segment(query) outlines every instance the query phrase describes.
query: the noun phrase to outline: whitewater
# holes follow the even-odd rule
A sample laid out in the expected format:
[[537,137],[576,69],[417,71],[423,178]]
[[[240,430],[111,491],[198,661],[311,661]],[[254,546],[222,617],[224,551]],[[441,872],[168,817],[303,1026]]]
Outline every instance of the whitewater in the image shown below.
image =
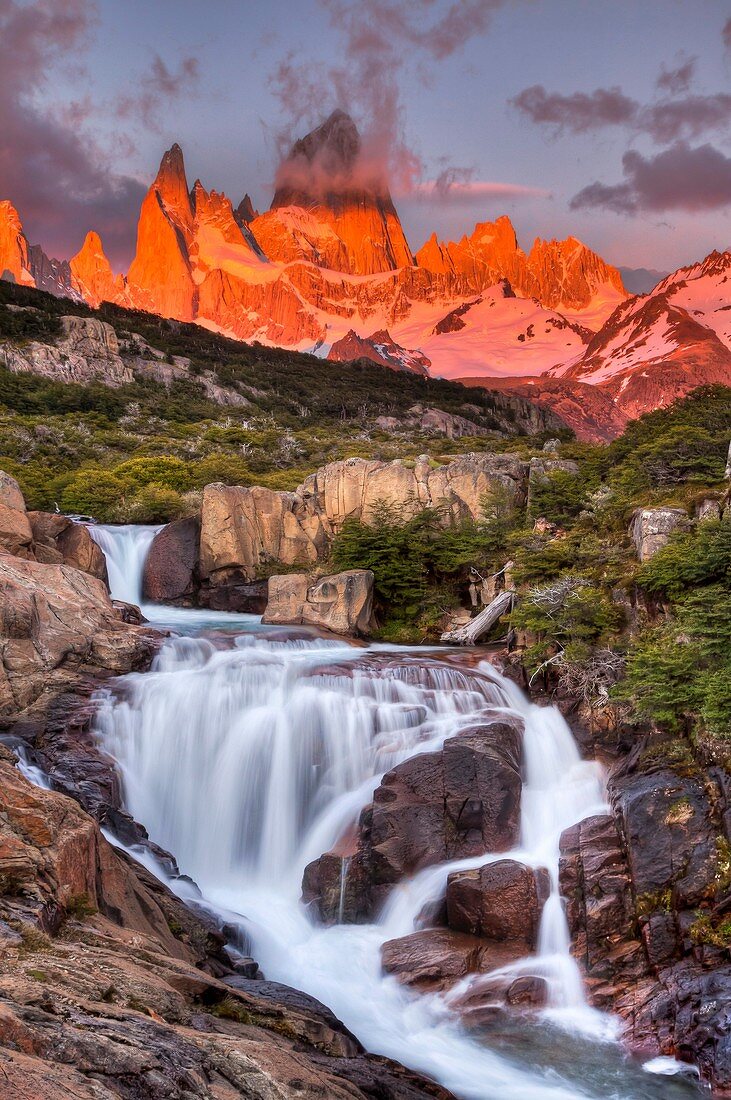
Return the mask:
[[[462,1100],[666,1100],[697,1095],[696,1085],[672,1073],[680,1067],[664,1058],[643,1066],[622,1053],[618,1020],[589,1007],[573,955],[558,880],[559,839],[564,828],[606,809],[601,767],[582,759],[567,723],[556,708],[536,706],[484,660],[474,667],[446,659],[445,650],[359,645],[263,627],[256,617],[141,606],[152,623],[176,630],[161,648],[149,672],[127,675],[101,694],[96,722],[98,741],[116,762],[123,782],[125,807],[198,885],[207,906],[241,931],[266,977],[304,991],[328,1005],[370,1051],[391,1057],[437,1080]],[[464,729],[495,721],[510,721],[523,729],[523,784],[519,848],[428,868],[394,888],[377,923],[323,927],[313,921],[300,901],[303,870],[355,824],[384,773],[413,755],[434,750]],[[496,1033],[469,1033],[460,1021],[455,1002],[478,991],[485,975],[472,975],[449,993],[416,994],[381,972],[381,945],[416,930],[423,910],[443,898],[449,873],[507,857],[549,872],[552,890],[542,913],[537,953],[501,970],[545,979],[549,1005],[538,1014],[516,1016]],[[91,531],[106,553],[113,596],[141,603],[141,567],[157,528],[95,528]],[[168,883],[185,897],[185,879]]]

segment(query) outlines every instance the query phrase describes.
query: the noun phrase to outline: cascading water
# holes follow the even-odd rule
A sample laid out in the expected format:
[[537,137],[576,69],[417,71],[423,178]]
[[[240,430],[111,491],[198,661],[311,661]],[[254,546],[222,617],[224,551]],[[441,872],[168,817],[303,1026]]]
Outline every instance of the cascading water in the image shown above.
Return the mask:
[[[464,1100],[570,1100],[581,1097],[616,1097],[620,1100],[691,1095],[685,1083],[656,1080],[624,1062],[618,1047],[604,1041],[613,1031],[610,1019],[585,1007],[580,977],[569,951],[569,937],[558,889],[558,839],[563,828],[602,808],[601,776],[596,765],[582,761],[569,730],[558,711],[529,704],[517,688],[485,664],[474,670],[444,662],[435,651],[368,649],[315,638],[288,640],[267,631],[234,635],[224,649],[221,638],[179,637],[165,642],[150,673],[130,675],[101,699],[96,729],[104,747],[119,763],[127,808],[198,883],[208,903],[232,920],[239,913],[266,976],[304,990],[328,1004],[367,1046],[433,1076]],[[544,976],[552,999],[548,1018],[528,1024],[535,1048],[525,1049],[524,1022],[516,1050],[504,1043],[500,1052],[464,1033],[448,995],[415,995],[381,973],[380,948],[387,939],[412,931],[425,904],[442,896],[450,870],[489,862],[490,855],[428,869],[395,889],[378,924],[314,926],[298,901],[304,866],[332,846],[355,821],[385,771],[414,754],[434,749],[462,729],[507,715],[523,724],[525,769],[520,849],[509,856],[550,871],[553,890],[543,912],[538,955],[514,964],[513,971]],[[187,612],[191,630],[200,628],[199,613]],[[575,1049],[580,1031],[595,1036]]]
[[142,604],[142,578],[144,563],[154,536],[160,529],[160,525],[133,525],[119,526],[97,525],[88,526],[89,533],[102,549],[106,557],[111,596],[115,599],[138,605]]

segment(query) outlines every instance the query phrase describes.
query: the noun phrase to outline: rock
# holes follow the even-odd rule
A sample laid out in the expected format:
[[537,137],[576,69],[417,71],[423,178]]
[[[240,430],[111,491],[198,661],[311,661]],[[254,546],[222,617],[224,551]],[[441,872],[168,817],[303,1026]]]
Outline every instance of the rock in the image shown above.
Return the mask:
[[235,581],[253,582],[259,568],[270,561],[289,565],[314,562],[318,555],[316,544],[300,523],[295,513],[297,502],[296,494],[279,492],[259,487],[248,488],[211,484],[204,488],[201,519],[200,558],[201,577],[215,587]]
[[263,623],[302,624],[304,607],[308,597],[309,580],[307,574],[299,573],[276,575],[269,578],[268,597],[268,603],[263,615]]
[[104,301],[126,304],[127,300],[123,276],[114,277],[110,263],[104,252],[100,237],[95,231],[89,231],[80,250],[70,261],[70,272],[75,286],[85,301],[95,309]]
[[162,528],[153,539],[144,565],[143,576],[143,595],[145,599],[161,603],[193,600],[199,583],[199,560],[200,520],[194,516],[173,521]]
[[627,852],[634,890],[637,898],[653,908],[660,908],[671,900],[674,909],[691,909],[710,899],[716,891],[717,858],[716,839],[722,830],[706,782],[699,776],[687,775],[665,768],[645,774],[633,774],[613,782],[612,800],[618,816]]
[[667,544],[672,534],[677,530],[689,530],[690,522],[686,510],[678,508],[663,508],[651,509],[639,509],[634,515],[630,528],[630,533],[635,544],[638,559],[643,562],[648,560]]
[[75,522],[60,514],[40,512],[29,512],[28,517],[32,528],[34,544],[34,552],[36,560],[47,564],[64,564],[88,573],[108,584],[106,558],[100,546],[94,541],[85,525]]
[[371,631],[373,623],[372,609],[374,576],[370,570],[351,570],[321,578],[311,586],[305,573],[269,577],[269,601],[263,617],[264,623],[318,626],[339,634],[355,636],[367,635]]
[[446,1091],[387,1059],[371,1057],[329,1009],[311,997],[276,983],[252,981],[232,974],[220,935],[139,865],[108,845],[90,818],[73,801],[57,793],[34,788],[20,775],[6,750],[0,749],[0,1052],[2,1095],[9,1100],[109,1100],[120,1095],[148,1100],[231,1100],[237,1096],[291,1100],[304,1095],[353,1100],[382,1096],[395,1100],[454,1100]]
[[0,652],[3,658],[0,673],[0,714],[11,714],[28,707],[42,693],[60,689],[82,673],[94,670],[109,673],[127,672],[149,660],[158,636],[154,632],[123,624],[102,581],[80,570],[64,565],[45,565],[0,553]]
[[13,282],[31,286],[36,285],[32,273],[27,239],[24,234],[20,216],[12,204],[7,200],[1,200],[0,205],[0,278],[6,279],[11,278]]
[[424,354],[416,350],[405,349],[394,341],[386,330],[380,330],[367,337],[361,337],[351,329],[345,336],[333,343],[327,356],[330,361],[352,362],[356,360],[365,359],[394,370],[408,370],[428,376],[431,362]]
[[12,554],[28,558],[33,558],[32,547],[33,534],[24,499],[16,480],[3,471],[0,471],[0,548]]
[[434,234],[415,256],[420,267],[438,274],[457,274],[467,281],[468,292],[475,293],[508,278],[513,292],[522,297],[538,299],[544,306],[580,309],[589,304],[600,286],[611,285],[617,293],[618,303],[624,292],[620,273],[573,237],[563,241],[537,239],[528,254],[519,248],[515,231],[508,217],[502,216],[494,222],[477,223],[471,236],[462,238],[460,242],[439,242]]
[[[350,854],[342,904],[345,920],[368,920],[376,914],[393,885],[423,868],[452,860],[508,850],[518,842],[521,790],[521,733],[514,727],[500,722],[468,731],[447,740],[441,750],[413,756],[387,773],[374,793],[373,804],[362,813],[357,838],[345,854]],[[340,907],[340,889],[333,878],[341,865],[332,858],[340,852],[328,853],[306,869],[304,895],[326,921],[337,920],[336,900]]]
[[480,970],[486,944],[477,937],[448,929],[438,928],[420,931],[384,943],[381,950],[382,965],[385,972],[396,977],[405,984],[430,989],[444,989],[470,973]]
[[700,501],[696,507],[695,512],[696,519],[700,522],[704,522],[708,520],[721,520],[722,510],[721,502],[717,499],[710,497]]
[[6,344],[2,349],[2,359],[7,369],[15,373],[30,372],[56,381],[85,384],[97,380],[113,388],[134,381],[134,370],[120,355],[116,332],[112,326],[96,318],[69,315],[60,318],[62,332],[55,344],[34,342],[25,345]]
[[526,951],[535,948],[541,913],[550,892],[550,878],[545,868],[536,872],[513,860],[500,860],[475,870],[456,872],[448,877],[446,896],[448,926],[456,931],[466,932],[496,941],[516,941],[525,945]]

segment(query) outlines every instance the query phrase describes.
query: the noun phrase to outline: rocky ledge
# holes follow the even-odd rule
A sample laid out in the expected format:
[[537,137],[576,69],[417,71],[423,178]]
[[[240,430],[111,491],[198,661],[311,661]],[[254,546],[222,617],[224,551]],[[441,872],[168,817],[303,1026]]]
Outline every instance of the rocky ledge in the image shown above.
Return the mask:
[[257,978],[256,964],[227,953],[223,936],[202,913],[183,904],[143,868],[107,843],[93,820],[71,798],[31,786],[14,767],[12,754],[0,747],[0,1092],[6,1100],[162,1100],[230,1100],[234,1097],[286,1100],[315,1095],[341,1100],[378,1097],[387,1100],[449,1100],[449,1093],[387,1059],[371,1056],[323,1005],[302,993]]

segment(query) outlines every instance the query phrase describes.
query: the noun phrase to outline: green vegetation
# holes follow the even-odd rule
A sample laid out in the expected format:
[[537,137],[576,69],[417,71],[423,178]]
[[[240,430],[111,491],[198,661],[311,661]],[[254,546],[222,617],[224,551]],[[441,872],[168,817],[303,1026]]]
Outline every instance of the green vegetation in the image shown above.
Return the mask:
[[[413,501],[398,509],[379,504],[368,524],[349,520],[332,545],[331,567],[373,569],[381,637],[402,641],[435,638],[458,603],[466,606],[470,579],[491,577],[511,561],[510,580],[520,595],[511,616],[495,628],[516,641],[529,677],[597,706],[611,703],[664,735],[645,751],[680,769],[694,766],[690,740],[723,745],[731,739],[731,518],[724,472],[731,428],[731,389],[717,385],[700,388],[685,399],[633,422],[609,446],[591,446],[562,433],[560,457],[576,463],[532,478],[529,507],[513,508],[507,499],[485,499],[480,520],[467,522]],[[544,439],[516,431],[516,409],[484,391],[365,364],[328,364],[310,355],[231,341],[208,330],[105,304],[99,311],[0,281],[0,338],[19,346],[58,335],[63,314],[98,316],[113,326],[131,366],[144,343],[176,373],[167,386],[143,376],[115,389],[100,385],[65,385],[31,375],[15,375],[0,366],[0,465],[18,478],[30,507],[91,514],[103,521],[162,522],[197,510],[203,486],[213,481],[293,490],[316,467],[344,457],[412,460],[422,453],[437,461],[472,450],[510,451],[525,460],[541,456]],[[635,508],[669,506],[686,510],[691,524],[646,564],[639,565],[628,529]],[[381,430],[379,417],[404,419],[416,403],[468,417],[491,436],[450,440],[405,428],[397,433]],[[727,506],[723,521],[696,519],[701,500]],[[205,395],[212,384],[226,387],[233,404],[221,406]]]
[[[173,365],[177,375],[167,386],[139,373],[134,381],[114,389],[100,384],[65,384],[30,374],[14,374],[0,365],[0,465],[18,479],[30,507],[90,514],[105,522],[158,522],[195,511],[199,489],[213,481],[291,490],[321,464],[351,456],[385,459],[443,455],[484,449],[485,437],[451,440],[406,428],[395,435],[379,428],[379,417],[405,418],[411,406],[435,407],[467,418],[494,435],[494,449],[514,448],[521,435],[512,406],[477,388],[467,393],[459,384],[379,367],[371,363],[333,364],[306,354],[230,340],[202,328],[107,304],[99,310],[0,280],[0,341],[9,340],[21,349],[31,341],[58,337],[61,315],[98,316],[116,329],[122,354],[133,366],[140,340],[150,346],[147,356]],[[205,384],[225,386],[235,404],[223,406],[207,398]]]

